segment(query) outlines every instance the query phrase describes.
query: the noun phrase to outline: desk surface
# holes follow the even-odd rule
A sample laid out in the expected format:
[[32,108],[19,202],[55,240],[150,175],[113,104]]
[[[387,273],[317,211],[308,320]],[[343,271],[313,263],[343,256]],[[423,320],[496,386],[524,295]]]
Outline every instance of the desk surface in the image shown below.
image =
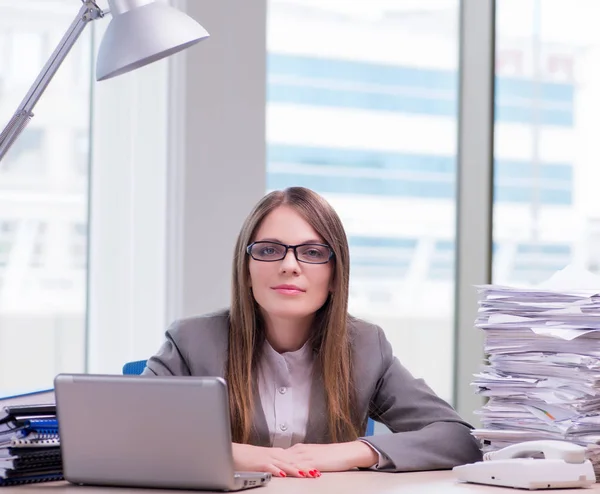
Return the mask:
[[[341,473],[325,473],[318,479],[275,478],[265,487],[246,490],[249,494],[304,494],[308,492],[312,494],[329,494],[340,493],[349,494],[358,493],[381,494],[408,493],[412,494],[507,493],[517,494],[521,492],[554,492],[552,491],[529,491],[506,488],[461,483],[455,480],[452,471],[405,473],[396,474],[377,472],[356,471]],[[49,482],[45,483],[0,488],[0,494],[75,494],[77,489],[82,494],[148,494],[175,493],[179,491],[171,490],[91,487],[81,487],[62,482]],[[600,492],[600,484],[596,484],[590,489],[572,489],[556,490],[560,493],[573,493]]]

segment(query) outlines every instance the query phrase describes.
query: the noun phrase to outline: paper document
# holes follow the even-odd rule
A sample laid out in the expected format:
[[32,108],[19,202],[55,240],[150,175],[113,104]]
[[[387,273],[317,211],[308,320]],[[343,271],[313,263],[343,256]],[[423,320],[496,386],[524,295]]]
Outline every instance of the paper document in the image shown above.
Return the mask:
[[568,440],[587,447],[588,457],[592,461],[597,475],[600,475],[600,277],[571,265],[553,275],[548,281],[534,287],[514,287],[495,285],[478,285],[479,309],[475,328],[484,332],[484,352],[488,359],[471,383],[476,393],[488,398],[487,404],[475,413],[480,417],[482,428],[473,430],[473,435],[481,440],[484,451],[492,451],[520,441],[544,439]]

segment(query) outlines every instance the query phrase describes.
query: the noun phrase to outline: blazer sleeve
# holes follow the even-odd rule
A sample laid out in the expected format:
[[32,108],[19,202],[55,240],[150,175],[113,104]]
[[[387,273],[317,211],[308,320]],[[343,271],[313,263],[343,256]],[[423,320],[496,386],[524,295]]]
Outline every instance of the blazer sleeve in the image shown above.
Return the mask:
[[373,419],[386,425],[393,433],[360,438],[374,447],[387,460],[379,470],[395,472],[446,469],[450,469],[454,466],[481,460],[482,456],[477,440],[470,434],[471,426],[462,420],[452,407],[434,393],[423,380],[414,378],[393,355],[392,349],[381,328],[378,328],[382,362],[381,375],[377,382],[375,391],[370,403],[369,414]]
[[171,376],[191,376],[190,366],[183,354],[186,349],[177,344],[177,329],[180,323],[177,321],[170,326],[165,335],[166,339],[156,354],[148,359],[147,363],[142,375]]

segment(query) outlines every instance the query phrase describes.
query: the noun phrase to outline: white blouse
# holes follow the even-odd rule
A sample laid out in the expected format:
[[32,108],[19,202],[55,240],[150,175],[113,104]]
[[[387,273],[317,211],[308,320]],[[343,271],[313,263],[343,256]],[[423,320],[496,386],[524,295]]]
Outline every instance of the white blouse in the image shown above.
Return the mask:
[[269,343],[265,340],[263,351],[263,357],[259,365],[258,374],[258,384],[261,403],[269,430],[272,447],[287,448],[297,443],[303,442],[305,437],[310,405],[310,398],[314,358],[311,346],[307,343],[297,351],[281,353],[276,352]]
[[[263,356],[258,369],[258,386],[261,403],[269,430],[271,443],[273,447],[287,448],[304,441],[310,408],[310,399],[314,361],[314,355],[309,341],[298,351],[279,353],[265,340],[263,351]],[[379,455],[379,461],[370,468],[384,468],[388,462],[379,451],[367,442],[363,441]]]

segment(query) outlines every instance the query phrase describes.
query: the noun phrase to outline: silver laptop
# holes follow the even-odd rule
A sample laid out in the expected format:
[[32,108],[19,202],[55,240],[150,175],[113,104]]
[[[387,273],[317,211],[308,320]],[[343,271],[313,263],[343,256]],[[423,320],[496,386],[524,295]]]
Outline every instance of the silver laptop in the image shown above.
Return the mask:
[[54,381],[65,480],[76,484],[216,490],[237,490],[265,485],[272,479],[270,473],[234,472],[226,381],[216,377],[155,377],[79,374],[59,374]]

